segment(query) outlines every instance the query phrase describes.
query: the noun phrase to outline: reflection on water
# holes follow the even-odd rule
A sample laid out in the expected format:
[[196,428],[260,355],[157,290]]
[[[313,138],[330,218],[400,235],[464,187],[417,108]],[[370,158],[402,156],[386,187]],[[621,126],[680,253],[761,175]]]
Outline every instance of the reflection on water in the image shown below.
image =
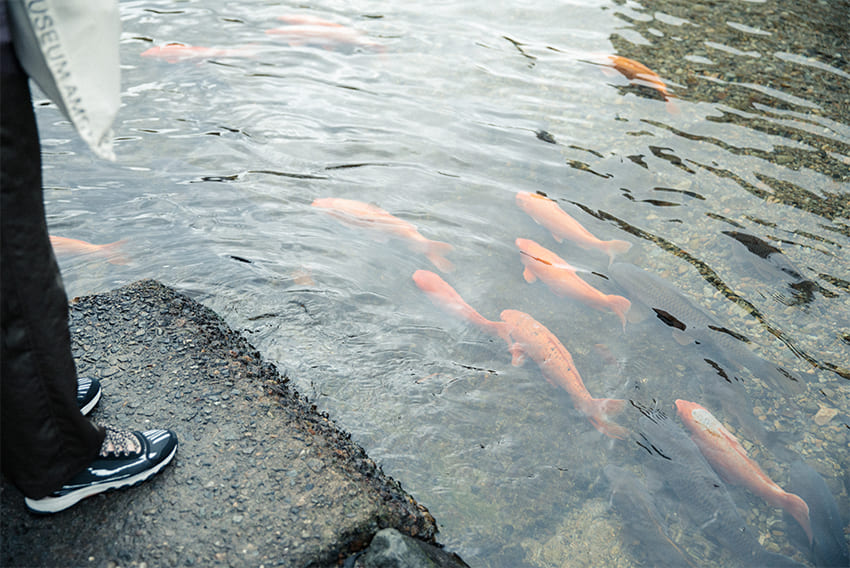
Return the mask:
[[[850,295],[850,156],[846,0],[802,5],[784,0],[746,1],[716,5],[670,0],[648,4],[631,1],[419,4],[326,3],[309,10],[257,2],[137,0],[122,2],[123,105],[116,127],[118,163],[96,162],[52,105],[38,101],[51,234],[88,243],[120,243],[121,265],[100,254],[57,251],[70,295],[95,293],[140,278],[156,278],[191,294],[222,314],[409,490],[440,521],[440,540],[474,566],[629,566],[650,564],[739,565],[770,554],[823,564],[840,557],[844,525],[828,518],[832,506],[848,511]],[[414,283],[413,274],[436,267],[406,242],[338,223],[310,204],[320,198],[341,198],[378,206],[431,240],[451,243],[444,283],[485,321],[501,325],[504,309],[527,313],[563,345],[590,398],[628,401],[612,420],[629,433],[618,441],[598,432],[564,363],[555,372],[542,354],[523,365],[514,341],[527,348],[542,335],[502,334],[463,310],[443,312]],[[670,458],[714,481],[714,468],[701,460],[672,404],[680,399],[705,406],[771,480],[809,501],[812,531],[823,536],[812,555],[798,522],[741,484],[726,483],[696,510],[675,472],[653,464],[646,439],[675,441]],[[562,239],[517,206],[517,194],[544,194],[597,239],[632,243],[615,259],[665,281],[676,294],[658,305],[617,279],[606,255]],[[536,242],[603,296],[624,296],[632,303],[626,323],[553,285],[528,282],[517,238]],[[747,543],[718,531],[700,516],[713,506],[746,530]],[[660,430],[646,416],[665,413]]]

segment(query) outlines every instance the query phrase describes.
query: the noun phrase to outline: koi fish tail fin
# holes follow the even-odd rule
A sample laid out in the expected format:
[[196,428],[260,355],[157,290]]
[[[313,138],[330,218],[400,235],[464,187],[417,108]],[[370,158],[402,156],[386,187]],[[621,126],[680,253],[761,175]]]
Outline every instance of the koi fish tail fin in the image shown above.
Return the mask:
[[125,265],[129,264],[130,260],[120,249],[127,242],[127,238],[107,244],[101,245],[100,250],[101,253],[109,263],[117,265]]
[[790,493],[786,493],[783,499],[782,508],[786,511],[798,522],[805,532],[809,540],[810,547],[814,541],[809,512],[809,508],[806,502],[796,494]]
[[453,246],[447,243],[436,241],[429,241],[425,253],[426,258],[436,267],[443,272],[451,272],[455,269],[453,263],[444,257],[445,254],[453,250]]
[[607,241],[606,252],[609,257],[609,267],[614,261],[615,257],[621,254],[624,254],[629,251],[632,246],[632,243],[626,241],[614,239],[613,240]]
[[676,115],[680,114],[679,108],[673,101],[670,96],[665,97],[666,102],[665,104],[667,112],[672,115]]
[[619,317],[622,323],[623,329],[625,333],[627,319],[627,315],[631,307],[631,302],[625,297],[617,295],[610,295],[607,297],[608,301],[609,309]]
[[629,431],[625,428],[615,423],[596,416],[587,416],[596,429],[610,438],[622,440],[627,438]]
[[609,418],[622,412],[625,407],[625,400],[604,398],[600,399],[591,399],[587,405],[585,413],[590,421],[598,431],[614,439],[625,439],[628,435],[629,431],[625,428],[609,420]]

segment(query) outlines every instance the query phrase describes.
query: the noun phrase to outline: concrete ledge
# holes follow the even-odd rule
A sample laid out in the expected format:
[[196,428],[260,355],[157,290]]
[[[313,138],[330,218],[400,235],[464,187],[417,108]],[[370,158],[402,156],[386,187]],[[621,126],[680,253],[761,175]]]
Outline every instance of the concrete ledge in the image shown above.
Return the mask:
[[98,377],[103,385],[104,397],[91,416],[98,423],[133,429],[165,427],[175,430],[181,443],[174,463],[149,482],[133,488],[90,498],[62,513],[47,517],[32,516],[25,509],[21,493],[4,481],[2,487],[2,565],[153,566],[326,566],[342,564],[351,554],[366,547],[379,530],[387,527],[432,544],[438,529],[431,515],[378,467],[350,437],[289,387],[286,380],[214,312],[157,281],[146,280],[103,294],[75,299],[71,306],[71,330],[79,374]]

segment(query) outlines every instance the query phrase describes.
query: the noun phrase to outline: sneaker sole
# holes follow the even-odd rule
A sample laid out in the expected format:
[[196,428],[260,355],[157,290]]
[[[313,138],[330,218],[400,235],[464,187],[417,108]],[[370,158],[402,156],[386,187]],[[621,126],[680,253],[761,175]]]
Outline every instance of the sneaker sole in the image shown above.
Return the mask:
[[171,461],[176,453],[178,445],[175,445],[172,451],[165,459],[152,468],[125,479],[86,487],[79,490],[60,497],[34,500],[29,498],[25,498],[26,505],[32,512],[46,514],[59,512],[72,506],[84,499],[98,494],[136,485],[145,481],[158,473]]
[[96,394],[94,398],[85,405],[80,410],[83,415],[86,415],[96,406],[100,399],[103,391],[99,389]]

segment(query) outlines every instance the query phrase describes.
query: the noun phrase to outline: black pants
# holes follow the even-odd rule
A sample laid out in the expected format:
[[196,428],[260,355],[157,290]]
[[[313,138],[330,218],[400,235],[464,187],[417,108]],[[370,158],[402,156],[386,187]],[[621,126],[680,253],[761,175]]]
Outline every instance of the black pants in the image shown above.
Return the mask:
[[76,403],[76,370],[71,351],[68,323],[68,303],[57,264],[49,241],[42,192],[40,146],[27,77],[7,42],[0,42],[0,87],[0,224],[2,228],[0,235],[0,269],[2,312],[0,319],[2,351],[0,363],[0,451],[3,473],[29,498],[40,498],[55,490],[92,461],[98,452],[104,436],[103,431],[80,413]]

